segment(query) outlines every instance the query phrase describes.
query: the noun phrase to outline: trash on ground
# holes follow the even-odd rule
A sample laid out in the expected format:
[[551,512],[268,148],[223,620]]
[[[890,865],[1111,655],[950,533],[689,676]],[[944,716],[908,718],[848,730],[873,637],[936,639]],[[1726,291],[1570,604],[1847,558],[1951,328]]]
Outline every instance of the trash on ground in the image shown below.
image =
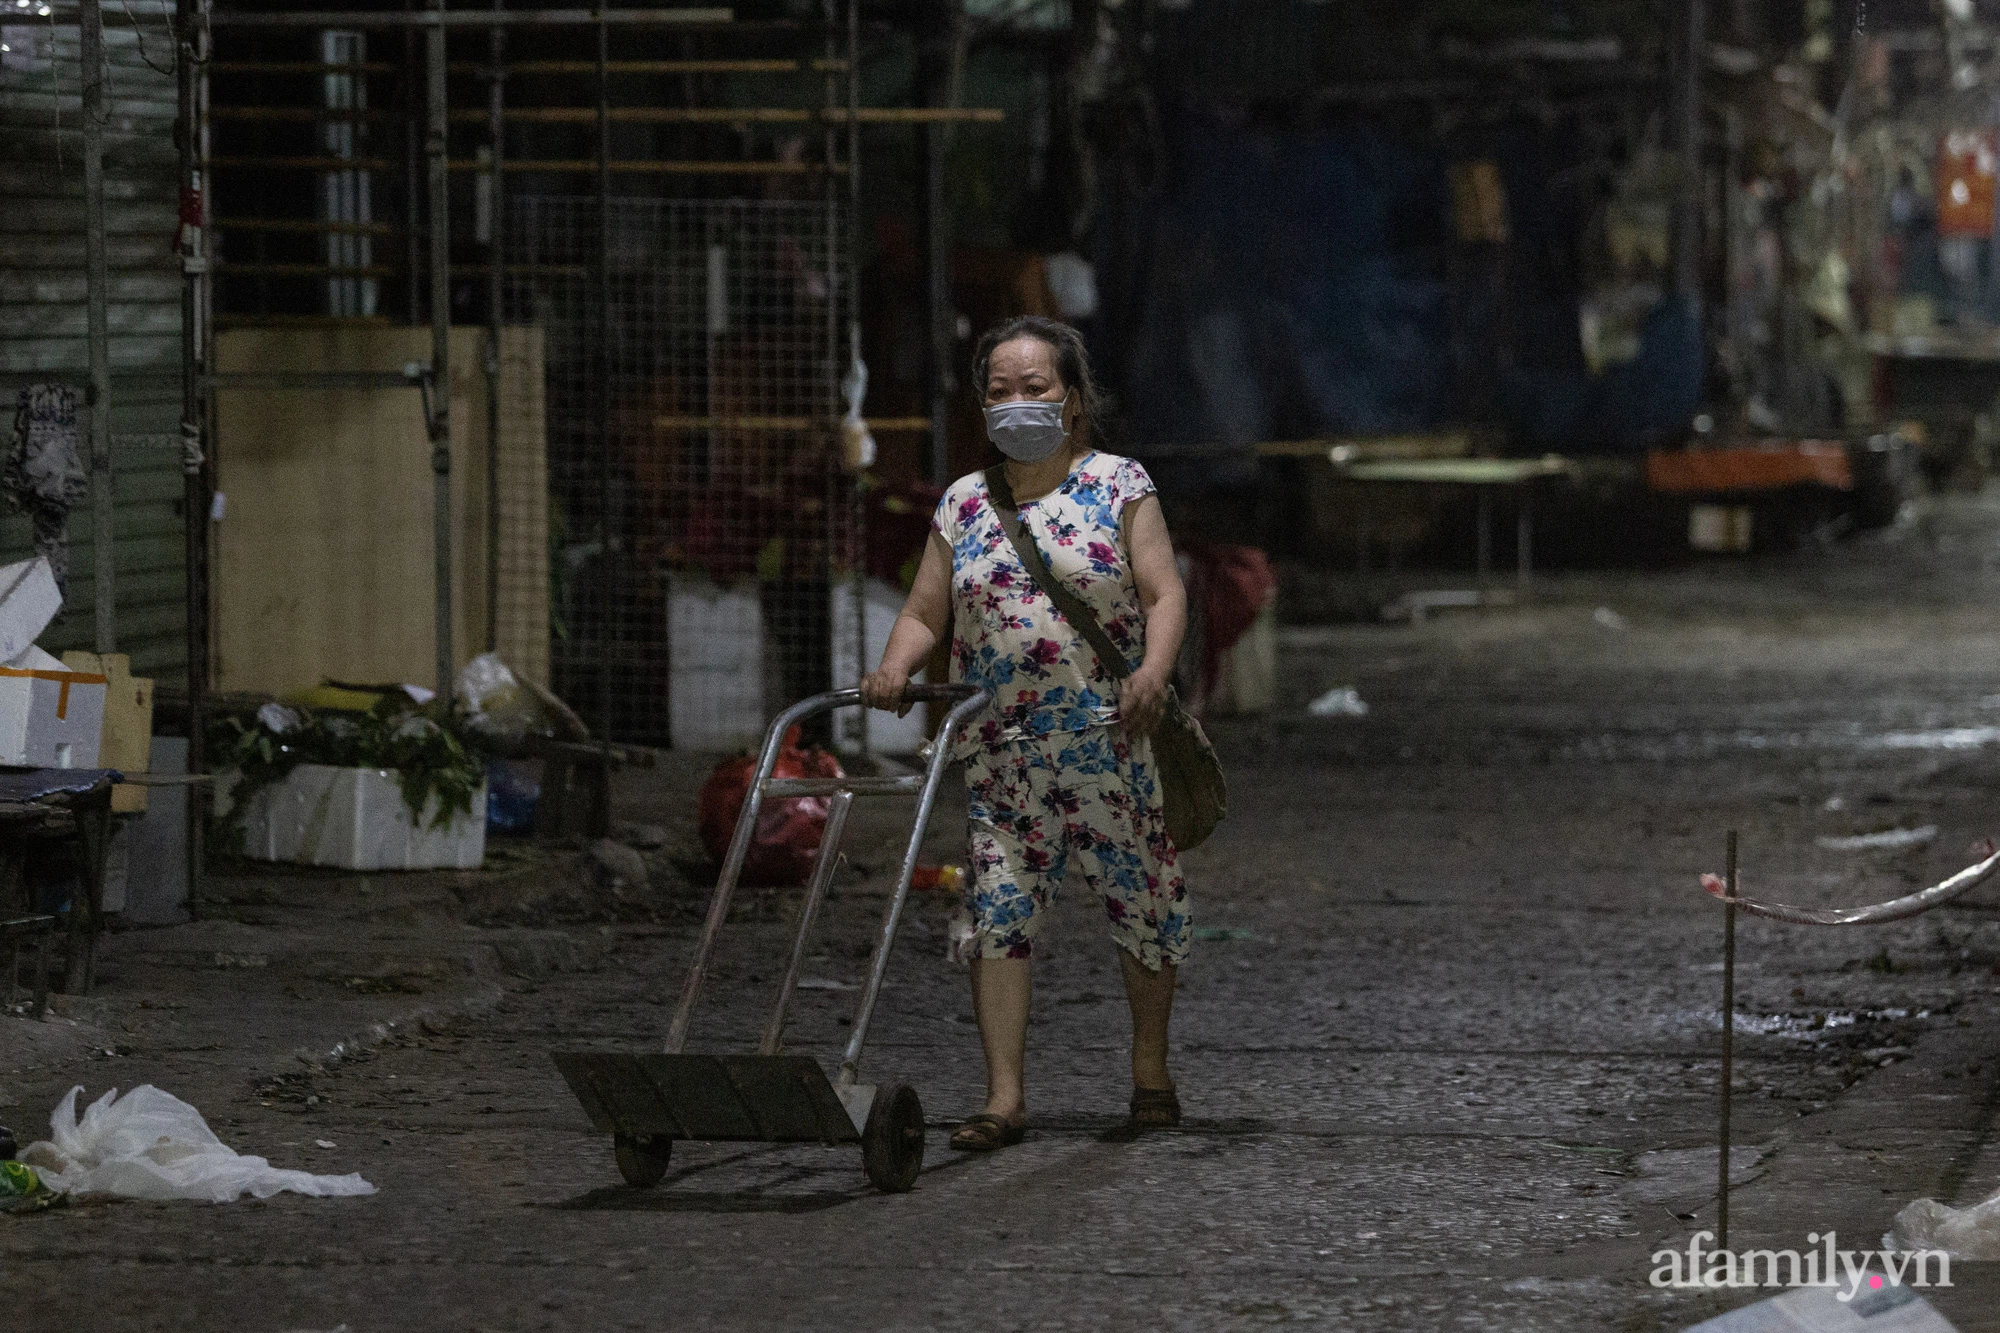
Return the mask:
[[667,830],[655,825],[629,822],[622,822],[614,826],[611,834],[614,839],[628,846],[644,851],[658,850],[667,844]]
[[961,892],[967,883],[967,873],[963,867],[955,865],[936,866],[918,865],[913,870],[911,886],[914,890],[926,891]]
[[542,711],[537,702],[521,685],[515,674],[496,654],[486,652],[465,665],[458,682],[458,697],[467,711],[469,727],[499,748],[511,749],[520,745],[543,725]]
[[272,702],[264,704],[258,709],[256,720],[259,725],[275,735],[285,735],[300,729],[304,725],[305,715],[297,709],[284,704]]
[[1898,1213],[1890,1236],[1885,1239],[1885,1246],[1905,1250],[1947,1250],[1954,1258],[1969,1261],[2000,1261],[2000,1191],[1982,1203],[1957,1210],[1928,1198],[1917,1200]]
[[1369,706],[1354,687],[1342,687],[1329,691],[1312,701],[1308,707],[1309,714],[1316,717],[1361,717],[1369,715]]
[[1912,829],[1896,829],[1851,836],[1823,836],[1816,839],[1816,845],[1825,850],[1840,851],[1891,850],[1917,846],[1929,843],[1938,836],[1939,830],[1934,824]]
[[858,988],[853,984],[829,979],[815,978],[803,978],[797,984],[797,989],[819,991],[852,991]]
[[493,759],[486,766],[487,788],[486,819],[489,834],[529,836],[534,831],[541,791],[541,785],[532,764],[517,760]]
[[[826,824],[829,805],[824,797],[801,797],[765,801],[759,811],[755,834],[738,883],[756,887],[786,887],[804,884],[810,873]],[[701,789],[698,804],[698,827],[705,848],[718,864],[725,859],[739,813],[758,765],[756,757],[742,756],[719,763]],[[837,760],[828,752],[800,747],[800,728],[794,727],[786,736],[772,771],[773,778],[836,778],[845,776]]]
[[609,839],[599,839],[587,851],[595,876],[600,885],[614,896],[647,892],[650,886],[649,873],[644,859],[638,851],[622,843]]
[[320,1198],[374,1194],[376,1188],[359,1175],[323,1176],[272,1167],[265,1158],[240,1155],[215,1136],[196,1108],[151,1085],[140,1085],[120,1099],[115,1088],[90,1106],[79,1123],[74,1109],[81,1086],[65,1095],[51,1116],[51,1140],[30,1144],[20,1155],[47,1188],[62,1195],[105,1194],[156,1201],[182,1199],[224,1203],[248,1194],[263,1199],[286,1190]]
[[1430,612],[1440,610],[1488,607],[1501,608],[1515,605],[1516,599],[1513,591],[1502,589],[1486,590],[1438,590],[1407,593],[1384,606],[1380,614],[1384,621],[1408,620],[1412,625],[1422,624]]
[[497,654],[485,653],[469,662],[460,674],[457,697],[466,711],[466,727],[487,748],[506,757],[519,757],[531,738],[544,737],[573,741],[589,740],[589,729],[575,713],[552,693],[518,676]]
[[1623,631],[1630,628],[1630,622],[1623,615],[1608,607],[1597,607],[1593,613],[1593,621],[1600,626],[1615,631]]
[[1193,547],[1184,558],[1193,576],[1188,592],[1197,605],[1202,626],[1199,695],[1240,714],[1270,711],[1276,668],[1275,603],[1278,579],[1266,553],[1253,546],[1204,542]]
[[32,1167],[16,1160],[0,1160],[0,1212],[34,1212],[55,1206],[64,1201],[65,1197],[48,1188]]
[[1198,926],[1193,931],[1193,938],[1198,941],[1218,942],[1251,940],[1256,938],[1255,933],[1249,929],[1243,928],[1212,926]]
[[[1909,1286],[1855,1287],[1862,1277],[1857,1273],[1837,1278],[1832,1285],[1805,1286],[1687,1327],[1681,1333],[1845,1333],[1862,1327],[1892,1329],[1897,1333],[1957,1333],[1956,1327]],[[1887,1283],[1884,1276],[1875,1274],[1872,1283]]]

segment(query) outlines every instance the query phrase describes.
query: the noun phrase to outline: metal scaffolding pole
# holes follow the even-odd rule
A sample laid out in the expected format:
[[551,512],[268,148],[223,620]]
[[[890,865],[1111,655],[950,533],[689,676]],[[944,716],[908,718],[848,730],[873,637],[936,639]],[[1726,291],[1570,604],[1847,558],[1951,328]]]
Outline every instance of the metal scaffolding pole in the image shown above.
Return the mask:
[[[597,299],[598,351],[596,366],[596,434],[599,447],[599,502],[600,536],[606,583],[615,583],[620,562],[614,557],[611,407],[613,336],[610,269],[613,231],[610,210],[611,124],[608,99],[609,23],[601,20],[597,26],[596,76],[597,122],[597,161],[596,184],[598,240],[594,281]],[[602,799],[592,811],[594,836],[603,836],[609,829],[609,799],[614,721],[611,674],[622,660],[614,645],[620,628],[607,617],[605,633],[610,641],[603,652],[599,707],[601,784]],[[606,606],[616,608],[619,603],[616,587],[607,589]]]
[[[489,128],[491,164],[489,191],[489,312],[485,361],[487,406],[486,531],[486,650],[498,651],[499,601],[499,548],[501,525],[499,478],[501,425],[500,347],[505,289],[504,101],[506,29],[495,25],[489,38]],[[493,0],[496,13],[503,11],[505,0]]]
[[[210,0],[195,0],[201,20],[197,48],[203,59],[194,73],[194,102],[190,126],[201,193],[201,230],[194,239],[196,327],[200,334],[198,421],[205,446],[195,486],[188,488],[198,506],[188,513],[190,550],[198,548],[198,556],[189,573],[191,583],[199,573],[199,590],[190,589],[191,614],[199,617],[199,642],[190,642],[189,676],[191,715],[187,770],[191,776],[205,773],[205,694],[212,683],[212,646],[215,636],[215,595],[212,577],[213,501],[219,444],[217,400],[205,381],[216,361],[214,330],[216,245],[214,230],[206,222],[215,212],[212,163],[211,78],[212,35],[207,25],[212,12]],[[199,919],[206,913],[200,878],[205,868],[204,841],[209,794],[204,783],[191,784],[187,797],[190,914]]]
[[[202,132],[200,69],[208,54],[207,0],[178,0],[176,13],[177,141],[180,185],[181,353],[183,502],[189,723],[186,771],[190,776],[204,772],[208,646],[207,535],[210,503],[204,449],[206,413],[200,375],[209,357],[202,295],[207,271],[205,241],[207,215],[201,166]],[[190,908],[201,902],[200,879],[203,863],[204,810],[198,787],[190,787],[186,804],[185,837],[185,874]]]
[[[945,181],[948,132],[944,122],[926,122],[923,131],[923,202],[927,324],[930,350],[928,415],[932,421],[927,463],[928,478],[934,485],[949,485],[951,478],[949,423],[951,397],[955,389],[956,330],[951,289],[952,267],[950,220]],[[930,108],[942,107],[950,101],[953,28],[957,4],[941,6],[945,13],[933,20],[935,27],[920,40],[919,63],[922,96]]]
[[[859,305],[860,295],[857,251],[860,216],[859,197],[859,141],[858,0],[847,0],[845,41],[846,185],[848,232],[838,259],[846,280],[833,287],[844,291],[848,305],[848,342],[851,367],[858,370],[863,362]],[[866,603],[867,563],[866,505],[860,460],[856,460],[856,473],[849,481],[847,500],[851,510],[852,569],[851,573],[857,678],[870,672]],[[861,709],[858,715],[856,741],[864,760],[872,754],[870,709]],[[830,31],[826,59],[830,67],[835,63]],[[828,0],[829,26],[834,18],[832,0]],[[829,97],[829,119],[834,109]]]
[[[651,124],[800,124],[818,121],[911,124],[936,122],[996,124],[1005,121],[1003,108],[842,108],[732,107],[623,107],[610,110],[612,121]],[[395,111],[367,108],[328,110],[314,107],[249,105],[221,109],[216,119],[239,123],[357,124],[384,123],[396,119]],[[587,107],[522,107],[505,110],[504,119],[519,123],[592,125],[596,111]],[[464,107],[451,113],[454,123],[484,124],[491,111]],[[831,78],[840,62],[818,62]],[[479,67],[483,78],[487,67]]]
[[[427,70],[430,256],[430,295],[433,347],[429,422],[434,478],[434,541],[436,561],[436,632],[437,694],[446,701],[451,698],[454,670],[452,602],[451,407],[450,325],[451,319],[447,71],[444,25],[429,26]],[[440,15],[445,0],[437,0]]]
[[588,9],[511,11],[445,10],[442,6],[427,10],[307,11],[287,12],[223,11],[212,15],[215,26],[242,28],[373,29],[411,27],[439,31],[448,28],[619,26],[664,27],[732,25],[735,11],[725,8],[592,10]]
[[[502,16],[483,10],[450,10],[439,19],[434,9],[417,10],[414,17],[381,9],[294,11],[229,10],[211,13],[212,26],[245,29],[358,29],[377,30],[442,26],[451,29],[484,29],[492,27],[592,27],[604,22],[616,27],[699,29],[725,29],[736,35],[785,36],[817,34],[824,24],[790,19],[738,20],[730,7],[514,10]],[[77,9],[67,0],[50,4],[51,13],[36,15],[65,25],[74,22]],[[864,26],[873,34],[892,35],[899,29],[887,18],[867,21]],[[106,14],[111,26],[132,26],[140,21],[137,15]],[[292,72],[318,74],[325,71],[323,63],[313,61],[311,68]],[[628,62],[612,62],[611,73],[627,72]],[[226,62],[225,70],[247,62]]]
[[422,292],[422,233],[419,203],[422,193],[422,169],[420,160],[421,116],[417,92],[416,30],[407,27],[403,33],[403,68],[400,86],[402,97],[403,152],[406,258],[405,262],[406,318],[410,328],[421,324]]
[[1672,240],[1674,285],[1682,296],[1699,308],[1703,296],[1701,227],[1705,192],[1703,186],[1702,127],[1703,120],[1702,79],[1706,61],[1706,25],[1705,0],[1688,0],[1675,8],[1678,14],[1674,43],[1674,82],[1671,94],[1673,131],[1680,157],[1683,180],[1676,200]]
[[114,479],[111,446],[111,394],[108,343],[108,288],[103,160],[103,135],[106,116],[103,24],[99,0],[83,0],[79,13],[83,152],[86,224],[86,291],[89,376],[90,467],[93,514],[93,564],[95,599],[95,649],[100,655],[116,652]]
[[[616,174],[653,175],[751,176],[818,175],[826,169],[818,162],[621,160],[610,163],[610,170]],[[212,166],[247,170],[320,172],[332,170],[389,171],[398,164],[387,158],[346,158],[323,156],[228,155],[214,159]],[[586,159],[519,159],[506,162],[506,171],[519,174],[594,174],[598,167],[594,157]],[[452,172],[483,173],[490,171],[488,163],[475,159],[454,159],[449,165]],[[421,250],[421,230],[412,228],[411,248]],[[423,133],[420,122],[412,132],[412,142]],[[420,261],[412,271],[421,271]],[[413,175],[421,178],[421,167]]]

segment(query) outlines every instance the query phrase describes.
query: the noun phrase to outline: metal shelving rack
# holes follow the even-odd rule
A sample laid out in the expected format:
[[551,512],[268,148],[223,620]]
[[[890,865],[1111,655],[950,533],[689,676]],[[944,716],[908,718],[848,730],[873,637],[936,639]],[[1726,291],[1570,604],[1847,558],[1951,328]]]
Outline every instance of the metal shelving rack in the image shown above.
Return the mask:
[[[342,378],[344,383],[408,386],[423,393],[432,452],[437,593],[436,660],[438,689],[448,695],[454,674],[450,472],[451,309],[454,279],[484,277],[488,323],[484,353],[489,477],[500,451],[500,333],[513,283],[588,280],[595,291],[600,348],[594,398],[600,531],[613,532],[611,336],[614,179],[800,179],[812,183],[825,210],[823,272],[836,276],[848,299],[826,301],[824,384],[804,417],[721,416],[705,423],[740,433],[810,429],[827,454],[828,547],[843,522],[851,552],[860,661],[867,655],[861,585],[859,490],[839,468],[840,375],[859,353],[852,226],[841,229],[839,215],[858,216],[860,126],[998,121],[1000,112],[975,108],[865,108],[859,105],[860,18],[857,0],[824,0],[820,23],[738,22],[730,9],[508,9],[498,0],[490,8],[271,12],[214,10],[208,0],[183,0],[183,42],[198,55],[183,95],[191,156],[185,173],[202,226],[198,251],[189,256],[190,419],[208,456],[228,445],[216,439],[213,389],[323,385],[325,374],[217,375],[211,361],[219,282],[306,279],[404,280],[410,323],[424,313],[432,330],[431,360],[416,377],[397,370]],[[402,224],[262,216],[214,196],[215,173],[236,168],[272,173],[370,172],[379,183],[402,180]],[[509,233],[510,182],[529,176],[591,179],[600,231],[592,264],[552,264],[522,257]],[[613,81],[624,75],[819,77],[819,105],[754,107],[613,105]],[[612,154],[614,125],[818,129],[818,160]],[[391,104],[347,107],[216,105],[211,81],[214,74],[319,75],[339,70],[365,78],[400,80],[402,95]],[[404,61],[368,56],[344,66],[211,49],[249,34],[303,31],[402,34]],[[819,40],[819,51],[787,57],[612,60],[612,32]],[[403,245],[401,262],[303,262],[217,253],[216,233],[257,239],[347,235]],[[311,127],[322,145],[326,125],[399,129],[401,156],[258,151],[226,145],[241,133]],[[491,201],[492,235],[484,263],[453,263],[450,180],[468,174],[483,176]],[[190,536],[190,639],[203,642],[199,665],[190,670],[196,716],[209,674],[206,644],[212,609],[206,541]],[[594,155],[510,155],[509,135],[563,126],[594,129]],[[520,32],[595,33],[595,59],[529,57],[509,48],[508,35]],[[591,95],[570,105],[511,105],[508,80],[526,75],[579,80]],[[488,486],[487,554],[496,560],[502,521],[497,486]],[[499,622],[498,579],[488,568],[487,646]],[[875,430],[928,431],[928,417],[871,421]],[[447,36],[485,39],[481,60],[448,49]],[[607,699],[599,699],[595,719],[608,743],[618,727]],[[480,89],[479,104],[451,102],[453,78]],[[190,513],[207,513],[208,495],[190,484]],[[479,154],[466,156],[465,130],[484,128]]]

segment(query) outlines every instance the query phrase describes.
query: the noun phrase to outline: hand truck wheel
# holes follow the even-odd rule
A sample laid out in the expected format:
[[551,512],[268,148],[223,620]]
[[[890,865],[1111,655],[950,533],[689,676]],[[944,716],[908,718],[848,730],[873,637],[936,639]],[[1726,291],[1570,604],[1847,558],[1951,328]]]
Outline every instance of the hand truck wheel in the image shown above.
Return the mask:
[[660,1182],[669,1167],[672,1139],[647,1135],[618,1134],[614,1140],[615,1160],[621,1175],[628,1184],[638,1189],[650,1189]]
[[870,1182],[883,1192],[898,1193],[911,1190],[921,1170],[925,1144],[925,1119],[916,1090],[904,1084],[885,1084],[878,1089],[862,1133],[863,1167]]

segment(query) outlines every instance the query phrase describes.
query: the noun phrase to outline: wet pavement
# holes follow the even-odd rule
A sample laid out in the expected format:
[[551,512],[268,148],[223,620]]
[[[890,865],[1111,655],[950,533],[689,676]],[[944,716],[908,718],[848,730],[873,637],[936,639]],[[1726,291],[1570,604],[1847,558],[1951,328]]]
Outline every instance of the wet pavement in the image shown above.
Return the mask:
[[[656,1191],[628,1190],[549,1062],[553,1048],[649,1044],[664,1032],[701,902],[689,880],[694,767],[629,775],[622,812],[668,830],[651,889],[611,916],[527,895],[518,904],[309,875],[225,883],[237,919],[112,940],[102,994],[42,1026],[0,1017],[0,1119],[33,1134],[61,1092],[154,1081],[198,1104],[229,1142],[288,1166],[363,1173],[382,1188],[372,1199],[199,1205],[96,1203],[0,1223],[10,1327],[309,1329],[1117,1329],[1672,1330],[1756,1297],[1652,1289],[1650,1254],[1712,1226],[1721,919],[1696,876],[1721,867],[1725,831],[1740,830],[1746,892],[1811,905],[1886,899],[1959,869],[2000,820],[2000,504],[1958,499],[1883,537],[1794,556],[1657,574],[1557,575],[1526,609],[1444,614],[1421,626],[1296,626],[1285,631],[1278,711],[1215,726],[1234,787],[1230,822],[1188,861],[1202,930],[1175,1020],[1185,1127],[1136,1139],[1123,1132],[1125,1015],[1113,955],[1086,895],[1073,891],[1037,965],[1028,1141],[989,1158],[948,1153],[949,1125],[978,1106],[981,1068],[962,976],[943,961],[946,904],[926,897],[905,925],[864,1068],[918,1087],[931,1125],[925,1172],[910,1195],[873,1194],[854,1149],[683,1143]],[[1966,1204],[2000,1189],[2000,893],[1989,889],[1926,917],[1860,932],[1743,921],[1739,933],[1735,1231],[1739,1243],[1806,1249],[1811,1231],[1871,1249],[1903,1203],[1926,1194]],[[834,1054],[883,904],[899,811],[861,815],[794,1012],[793,1049]],[[751,1046],[777,981],[789,899],[752,893],[727,934],[692,1046]],[[1961,1266],[1931,1301],[1963,1330],[2000,1329],[2000,1265]],[[1306,702],[1341,685],[1359,688],[1366,718],[1311,718]],[[1934,837],[1848,851],[1820,840],[1931,826]],[[933,844],[950,854],[963,801],[944,805]],[[553,863],[521,871],[531,888],[578,872]]]

